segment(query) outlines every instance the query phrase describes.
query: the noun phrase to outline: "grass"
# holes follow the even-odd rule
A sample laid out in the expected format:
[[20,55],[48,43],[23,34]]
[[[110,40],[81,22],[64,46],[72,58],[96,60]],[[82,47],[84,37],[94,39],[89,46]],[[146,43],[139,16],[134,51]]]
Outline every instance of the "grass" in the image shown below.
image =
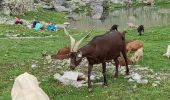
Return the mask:
[[[155,5],[153,5],[160,8],[164,7],[165,9],[165,7],[169,8],[170,6],[170,1],[168,0],[155,0]],[[124,7],[126,7],[121,4],[114,4],[110,3],[110,9],[111,11],[123,8]],[[133,3],[131,7],[135,7],[144,6],[148,6],[141,3],[138,3],[137,0],[135,0],[137,1]]]
[[34,20],[44,21],[50,23],[58,24],[62,24],[64,21],[65,20],[64,17],[65,14],[60,12],[60,13],[55,11],[47,10],[48,9],[38,8],[36,12],[34,11],[30,11],[21,16],[16,16],[27,20],[32,20],[36,19]]
[[[27,71],[28,72],[36,76],[41,83],[40,85],[46,93],[47,93],[51,100],[111,100],[166,100],[170,99],[170,80],[163,81],[158,87],[152,87],[151,83],[144,85],[133,83],[129,83],[121,74],[117,80],[113,80],[112,75],[114,73],[108,73],[107,78],[109,86],[105,88],[99,85],[95,85],[94,88],[93,93],[88,93],[87,88],[88,87],[84,87],[77,89],[71,86],[63,86],[57,81],[53,79],[53,75],[58,72],[64,69],[57,69],[57,66],[51,67],[50,68],[51,64],[44,64],[40,53],[44,50],[48,51],[51,54],[56,52],[60,48],[66,45],[69,45],[69,40],[64,34],[62,29],[56,32],[46,31],[37,31],[30,29],[28,29],[18,25],[10,26],[12,25],[0,25],[0,58],[1,56],[0,63],[0,100],[11,100],[10,94],[14,80],[14,78],[23,73]],[[170,44],[170,25],[168,26],[156,27],[150,28],[146,28],[144,36],[138,36],[136,30],[129,30],[125,37],[128,39],[134,39],[143,40],[145,44],[144,45],[144,58],[143,62],[138,63],[142,66],[148,66],[158,72],[162,70],[170,70],[170,62],[168,58],[162,56],[163,53],[165,53],[167,45]],[[6,34],[14,35],[19,34],[18,36],[33,36],[37,37],[40,36],[42,37],[52,35],[56,37],[45,38],[25,39],[10,39],[6,38]],[[85,45],[89,41],[95,36],[99,34],[104,34],[105,30],[102,31],[94,30],[91,36],[81,45]],[[84,34],[74,34],[78,32],[75,30],[68,30],[78,39]],[[44,20],[48,21],[46,13],[42,13],[44,17],[39,17],[39,20]],[[34,68],[36,69],[31,68],[32,63],[37,63],[42,67]],[[29,14],[23,18],[29,19],[34,18]],[[60,21],[65,19],[58,17]],[[134,85],[137,85],[137,88],[133,88]],[[100,68],[95,68],[93,71],[96,69],[102,69]],[[33,14],[35,12],[28,12]],[[51,14],[54,12],[47,12]]]

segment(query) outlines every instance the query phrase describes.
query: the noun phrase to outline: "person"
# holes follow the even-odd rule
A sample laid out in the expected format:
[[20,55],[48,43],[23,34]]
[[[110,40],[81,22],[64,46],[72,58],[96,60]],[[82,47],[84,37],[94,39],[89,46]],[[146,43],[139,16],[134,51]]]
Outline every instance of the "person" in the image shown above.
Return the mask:
[[32,24],[32,28],[35,28],[36,24],[41,22],[34,20]]
[[55,31],[57,29],[57,25],[51,24],[50,24],[47,26],[47,30]]
[[23,24],[23,20],[20,18],[16,17],[15,24]]
[[35,26],[35,30],[40,30],[41,26],[40,22],[37,22]]

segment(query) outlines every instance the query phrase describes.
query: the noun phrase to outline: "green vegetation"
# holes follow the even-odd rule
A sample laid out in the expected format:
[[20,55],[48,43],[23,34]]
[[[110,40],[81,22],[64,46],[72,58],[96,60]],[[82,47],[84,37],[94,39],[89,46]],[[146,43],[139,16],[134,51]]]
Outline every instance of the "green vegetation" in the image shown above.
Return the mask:
[[[58,72],[64,69],[57,69],[56,66],[50,68],[51,64],[44,64],[41,55],[41,51],[45,50],[52,54],[56,52],[60,48],[66,45],[69,45],[69,39],[64,34],[63,29],[56,32],[44,31],[36,31],[32,29],[27,29],[22,26],[18,25],[0,25],[0,71],[0,100],[11,100],[10,94],[14,80],[14,78],[23,73],[27,71],[28,72],[36,76],[41,83],[40,85],[52,100],[113,100],[158,100],[168,100],[170,97],[170,80],[163,81],[158,87],[152,87],[150,83],[146,85],[136,84],[137,88],[132,88],[136,83],[127,82],[127,79],[120,75],[120,76],[117,80],[113,80],[112,73],[108,73],[107,77],[109,86],[107,87],[103,87],[99,85],[95,85],[93,93],[88,93],[87,88],[88,87],[84,87],[77,89],[71,86],[63,86],[57,81],[53,79],[53,75]],[[167,45],[170,44],[170,24],[169,26],[146,28],[145,34],[142,36],[138,36],[136,30],[130,30],[126,35],[126,39],[136,39],[143,40],[145,44],[144,45],[144,57],[143,62],[138,62],[142,66],[148,66],[153,69],[157,72],[164,70],[170,72],[170,62],[168,58],[162,56],[163,53],[165,53]],[[49,19],[54,21],[57,23],[61,21],[61,24],[64,20],[64,14],[56,13],[52,11],[43,10],[39,12],[29,12],[21,17],[27,19],[32,20],[34,15],[37,15],[37,13],[41,13],[38,20],[49,21]],[[51,36],[53,37],[45,38],[20,39],[7,39],[8,35],[14,35],[17,34],[22,37],[29,36],[40,37]],[[105,30],[100,31],[94,30],[91,36],[81,45],[85,45],[89,41],[95,36],[99,34],[104,34]],[[79,33],[75,30],[69,30],[72,35],[78,39],[84,35],[79,32]],[[40,67],[36,68],[31,68],[31,65],[36,62]],[[102,69],[100,68],[95,68],[93,71],[96,69]]]
[[[170,5],[170,1],[168,0],[155,0],[155,6],[158,7],[169,7]],[[109,5],[110,9],[110,10],[114,11],[112,10],[122,9],[120,8],[126,7],[121,4],[115,4],[111,3],[111,0],[109,3],[110,7]],[[144,6],[144,4],[140,3],[139,4],[137,0],[132,0],[135,1],[132,5],[132,7],[135,7]]]
[[63,23],[65,19],[64,20],[64,15],[66,14],[62,13],[56,13],[56,11],[52,11],[40,8],[35,12],[36,11],[30,11],[21,16],[17,16],[19,17],[27,20],[34,20],[35,19],[40,21],[44,21],[49,23],[52,22],[56,24]]

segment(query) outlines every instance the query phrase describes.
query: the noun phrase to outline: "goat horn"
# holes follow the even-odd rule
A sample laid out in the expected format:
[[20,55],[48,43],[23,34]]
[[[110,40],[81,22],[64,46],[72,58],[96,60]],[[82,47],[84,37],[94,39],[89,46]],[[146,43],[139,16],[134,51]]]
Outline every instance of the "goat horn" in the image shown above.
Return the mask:
[[73,50],[76,51],[78,50],[80,45],[84,39],[88,36],[89,36],[89,34],[93,31],[94,27],[92,30],[87,33],[87,35],[82,38],[77,42],[76,42],[74,47]]
[[64,31],[66,35],[70,37],[71,45],[71,52],[75,51],[73,49],[75,45],[76,41],[75,40],[68,32],[64,26]]

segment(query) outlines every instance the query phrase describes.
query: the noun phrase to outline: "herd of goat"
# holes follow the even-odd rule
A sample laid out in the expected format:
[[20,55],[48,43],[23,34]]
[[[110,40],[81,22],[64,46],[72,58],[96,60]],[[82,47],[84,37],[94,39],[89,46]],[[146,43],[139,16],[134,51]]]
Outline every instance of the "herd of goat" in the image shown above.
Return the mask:
[[[51,55],[52,59],[57,59],[61,60],[70,58],[70,68],[73,69],[74,69],[79,65],[83,58],[86,58],[88,62],[88,88],[90,92],[92,89],[91,81],[90,78],[92,70],[94,64],[102,64],[102,71],[104,79],[104,84],[102,85],[107,85],[106,74],[106,63],[108,62],[112,62],[113,59],[115,63],[114,64],[116,67],[116,71],[114,77],[118,77],[118,67],[121,66],[126,66],[126,72],[127,76],[129,73],[129,69],[128,65],[133,63],[134,62],[138,62],[140,58],[143,58],[143,54],[144,42],[140,40],[127,40],[125,39],[125,35],[126,31],[122,32],[119,32],[117,28],[118,28],[118,25],[113,25],[109,31],[104,34],[96,36],[88,43],[85,46],[81,47],[80,46],[80,45],[85,38],[89,36],[90,32],[78,41],[75,40],[69,33],[64,26],[64,31],[66,35],[70,38],[71,42],[71,47],[67,47],[67,46],[59,50],[57,54]],[[142,35],[144,31],[144,27],[143,25],[139,25],[137,28],[139,35]],[[169,52],[167,49],[167,53],[163,54],[166,55],[168,58],[170,54],[170,45],[169,48]],[[128,58],[127,55],[127,53],[133,53],[132,57]]]

